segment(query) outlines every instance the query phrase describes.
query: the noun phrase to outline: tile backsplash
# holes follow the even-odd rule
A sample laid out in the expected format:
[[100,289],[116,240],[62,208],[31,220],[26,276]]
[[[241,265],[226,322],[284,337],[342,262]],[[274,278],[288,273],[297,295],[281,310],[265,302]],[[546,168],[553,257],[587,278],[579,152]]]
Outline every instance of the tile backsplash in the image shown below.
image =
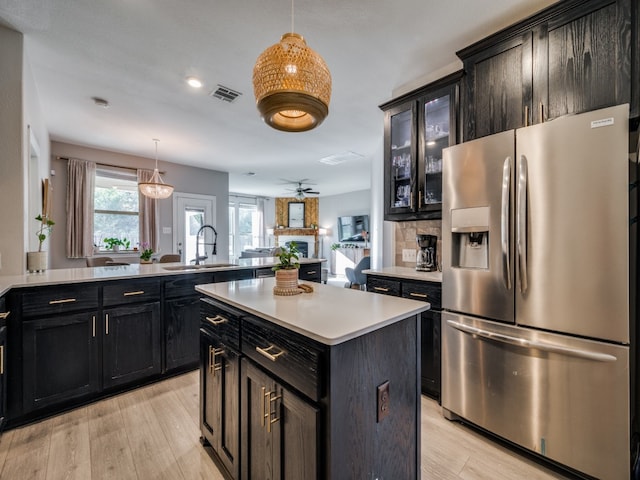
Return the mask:
[[395,265],[415,268],[415,262],[402,262],[402,249],[413,249],[417,251],[416,234],[428,234],[438,236],[437,249],[437,262],[439,267],[441,264],[442,239],[441,230],[442,220],[421,220],[417,221],[395,222]]

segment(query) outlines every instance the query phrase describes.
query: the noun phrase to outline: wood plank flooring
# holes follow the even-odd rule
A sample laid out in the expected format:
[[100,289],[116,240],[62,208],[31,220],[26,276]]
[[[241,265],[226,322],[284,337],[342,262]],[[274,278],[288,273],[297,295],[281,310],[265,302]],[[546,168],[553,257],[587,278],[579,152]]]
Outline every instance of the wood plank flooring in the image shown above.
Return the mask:
[[[128,480],[189,480],[198,479],[221,480],[222,476],[199,443],[199,378],[197,372],[192,372],[110,398],[34,424],[4,432],[0,437],[0,480],[103,480],[107,479]],[[567,478],[540,466],[457,423],[444,419],[436,402],[423,396],[422,405],[422,479],[465,480],[562,479]]]

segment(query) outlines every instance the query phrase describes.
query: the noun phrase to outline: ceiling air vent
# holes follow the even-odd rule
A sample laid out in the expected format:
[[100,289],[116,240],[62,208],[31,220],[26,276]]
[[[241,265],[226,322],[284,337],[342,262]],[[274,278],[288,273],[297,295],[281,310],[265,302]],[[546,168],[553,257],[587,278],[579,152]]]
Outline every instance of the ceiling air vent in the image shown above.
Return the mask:
[[242,95],[242,93],[234,90],[230,88],[218,84],[216,89],[210,93],[211,96],[230,103],[234,101],[238,96]]

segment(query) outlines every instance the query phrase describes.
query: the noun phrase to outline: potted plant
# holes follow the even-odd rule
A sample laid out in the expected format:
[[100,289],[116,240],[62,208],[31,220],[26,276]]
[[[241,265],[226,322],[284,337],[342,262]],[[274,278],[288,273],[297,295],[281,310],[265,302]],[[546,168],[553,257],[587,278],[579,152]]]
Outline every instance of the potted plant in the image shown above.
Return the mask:
[[140,263],[143,264],[147,264],[152,263],[152,258],[151,258],[154,252],[149,243],[147,242],[142,242],[140,245]]
[[40,223],[40,227],[36,233],[39,241],[38,252],[27,252],[27,268],[29,272],[44,272],[46,269],[48,261],[48,257],[47,252],[42,250],[43,243],[51,232],[54,224],[54,221],[49,218],[45,215],[39,215],[34,218]]
[[121,239],[114,237],[106,238],[105,237],[104,241],[106,248],[115,251],[113,252],[118,252],[121,246],[128,250],[130,245],[130,241],[125,238]]
[[298,293],[298,270],[300,265],[298,261],[299,257],[298,253],[299,253],[295,242],[290,242],[289,246],[285,246],[281,247],[281,251],[276,255],[280,261],[271,269],[275,271],[276,284],[275,289],[276,293],[280,292],[284,293],[289,290],[293,293]]

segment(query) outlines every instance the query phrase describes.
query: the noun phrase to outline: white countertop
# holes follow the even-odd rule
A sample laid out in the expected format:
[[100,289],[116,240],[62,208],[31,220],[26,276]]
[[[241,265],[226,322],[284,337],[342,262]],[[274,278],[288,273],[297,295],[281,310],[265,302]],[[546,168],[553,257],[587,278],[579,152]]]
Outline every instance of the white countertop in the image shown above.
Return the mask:
[[377,269],[371,269],[363,270],[363,274],[372,274],[397,278],[414,280],[434,282],[442,283],[442,272],[437,271],[431,272],[425,272],[417,271],[413,268],[405,267],[395,267],[388,267]]
[[[277,257],[261,257],[259,258],[249,258],[236,260],[233,266],[212,268],[202,268],[197,270],[166,270],[165,267],[173,267],[181,265],[181,263],[172,263],[134,264],[121,266],[87,267],[83,268],[51,269],[41,273],[33,273],[9,276],[0,276],[0,295],[4,294],[12,288],[52,285],[70,283],[77,283],[143,277],[178,275],[205,272],[270,267],[279,262]],[[327,259],[305,258],[300,258],[300,264],[309,263],[325,262]]]
[[307,283],[315,288],[313,292],[290,296],[277,296],[273,294],[274,278],[259,279],[200,285],[196,286],[196,290],[215,299],[219,300],[305,336],[327,345],[336,345],[394,323],[407,317],[429,309],[430,305],[424,302],[351,289],[315,283]]

